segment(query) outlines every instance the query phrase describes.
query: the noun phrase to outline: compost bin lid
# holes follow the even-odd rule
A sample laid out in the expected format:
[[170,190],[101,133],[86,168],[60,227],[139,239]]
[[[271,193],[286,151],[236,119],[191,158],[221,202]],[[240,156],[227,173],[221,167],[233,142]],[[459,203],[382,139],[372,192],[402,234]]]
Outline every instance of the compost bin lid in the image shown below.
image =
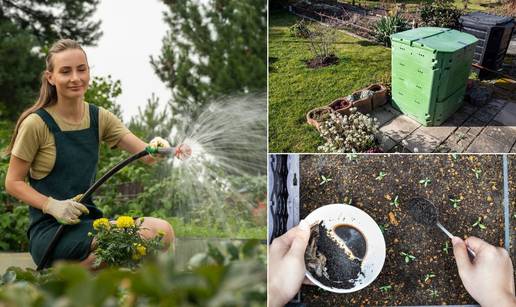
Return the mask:
[[391,40],[408,45],[439,52],[453,52],[475,43],[478,41],[473,35],[455,30],[446,28],[430,27],[421,27],[391,35]]
[[481,24],[489,26],[497,26],[506,24],[515,20],[511,17],[501,16],[489,14],[481,12],[474,12],[462,16],[458,19],[462,23],[466,22],[474,24]]

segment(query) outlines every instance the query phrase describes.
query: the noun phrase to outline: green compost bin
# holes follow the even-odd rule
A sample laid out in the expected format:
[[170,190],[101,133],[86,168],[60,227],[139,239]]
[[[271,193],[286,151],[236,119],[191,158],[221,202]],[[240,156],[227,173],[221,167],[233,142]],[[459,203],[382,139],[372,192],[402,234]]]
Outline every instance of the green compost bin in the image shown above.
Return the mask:
[[430,27],[421,27],[391,35],[392,56],[391,60],[392,70],[392,100],[394,107],[425,126],[436,126],[441,124],[462,105],[477,40],[473,35],[446,28]]

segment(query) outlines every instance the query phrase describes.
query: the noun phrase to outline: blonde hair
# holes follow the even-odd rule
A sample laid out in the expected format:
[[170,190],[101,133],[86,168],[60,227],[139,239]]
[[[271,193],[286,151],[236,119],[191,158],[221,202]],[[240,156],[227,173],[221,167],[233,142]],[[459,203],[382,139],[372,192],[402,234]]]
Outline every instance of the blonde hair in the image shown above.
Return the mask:
[[51,46],[46,57],[46,68],[41,75],[41,84],[39,96],[35,103],[21,114],[16,123],[10,143],[5,152],[5,154],[10,155],[14,145],[14,143],[18,133],[20,125],[26,117],[40,109],[57,103],[57,94],[55,86],[49,83],[45,75],[46,71],[52,72],[54,68],[53,57],[56,54],[69,49],[79,49],[86,55],[79,43],[71,39],[60,39]]

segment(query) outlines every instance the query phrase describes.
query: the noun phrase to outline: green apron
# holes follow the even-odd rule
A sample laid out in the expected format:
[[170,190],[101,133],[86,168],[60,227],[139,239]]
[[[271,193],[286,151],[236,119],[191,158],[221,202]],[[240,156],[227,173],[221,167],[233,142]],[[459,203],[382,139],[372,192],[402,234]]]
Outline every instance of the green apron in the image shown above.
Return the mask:
[[[51,115],[42,108],[34,112],[39,115],[47,125],[55,140],[56,156],[54,167],[48,175],[40,180],[29,178],[30,185],[36,190],[44,195],[53,197],[58,200],[66,200],[85,192],[94,183],[99,155],[98,108],[89,103],[90,127],[86,129],[74,131],[61,131]],[[50,267],[53,261],[65,259],[70,260],[83,260],[89,255],[91,244],[93,238],[88,236],[88,232],[92,231],[93,220],[102,217],[102,213],[94,204],[91,197],[80,202],[88,207],[90,213],[86,215],[81,215],[79,224],[65,226],[65,230],[46,265]],[[28,232],[30,254],[35,262],[39,264],[48,245],[60,225],[53,216],[44,213],[37,208],[29,207],[30,224]]]

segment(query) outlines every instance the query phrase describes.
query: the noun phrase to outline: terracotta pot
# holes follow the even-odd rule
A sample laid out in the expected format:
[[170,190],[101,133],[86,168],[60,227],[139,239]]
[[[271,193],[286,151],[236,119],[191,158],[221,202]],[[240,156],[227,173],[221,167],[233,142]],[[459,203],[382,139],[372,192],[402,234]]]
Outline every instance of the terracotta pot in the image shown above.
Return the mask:
[[320,130],[320,126],[322,121],[322,118],[321,118],[324,114],[328,114],[333,111],[331,108],[327,107],[318,107],[320,108],[315,108],[309,111],[306,116],[307,120],[307,123],[313,126],[318,130]]
[[374,94],[372,100],[372,108],[373,110],[382,105],[386,104],[387,100],[386,93],[387,95],[387,88],[383,85],[379,83],[375,84],[373,84],[365,89],[370,90],[374,92]]
[[[369,96],[364,98],[353,101],[353,107],[356,107],[358,112],[362,113],[363,114],[367,114],[371,112],[372,110],[372,100],[373,96]],[[362,91],[358,91],[354,93],[352,94],[354,95],[361,92]]]
[[342,97],[335,100],[327,106],[337,112],[343,115],[349,115],[351,114],[350,109],[352,107],[352,103],[348,101],[347,97]]

